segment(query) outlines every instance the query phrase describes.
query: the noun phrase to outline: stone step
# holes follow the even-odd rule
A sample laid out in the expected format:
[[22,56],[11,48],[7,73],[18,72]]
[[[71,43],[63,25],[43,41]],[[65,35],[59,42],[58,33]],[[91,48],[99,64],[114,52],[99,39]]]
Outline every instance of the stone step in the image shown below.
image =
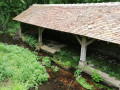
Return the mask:
[[60,43],[54,41],[50,41],[47,45],[43,45],[41,48],[41,50],[42,50],[48,53],[55,54],[56,52],[60,52],[63,47],[64,49],[65,45],[64,44],[60,44]]
[[57,52],[56,50],[46,45],[44,45],[41,47],[41,51],[42,50],[49,53],[54,54]]

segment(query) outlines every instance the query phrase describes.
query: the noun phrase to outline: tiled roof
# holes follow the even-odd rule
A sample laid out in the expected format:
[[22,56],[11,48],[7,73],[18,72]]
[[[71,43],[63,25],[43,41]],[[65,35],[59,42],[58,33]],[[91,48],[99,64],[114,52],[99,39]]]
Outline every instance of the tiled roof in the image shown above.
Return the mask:
[[13,19],[15,20],[26,23],[38,26],[55,30],[69,33],[76,34],[92,38],[101,40],[118,44],[120,44],[120,3],[118,2],[114,3],[105,3],[87,4],[56,4],[50,5],[52,4],[44,4],[46,5],[40,4],[35,4]]

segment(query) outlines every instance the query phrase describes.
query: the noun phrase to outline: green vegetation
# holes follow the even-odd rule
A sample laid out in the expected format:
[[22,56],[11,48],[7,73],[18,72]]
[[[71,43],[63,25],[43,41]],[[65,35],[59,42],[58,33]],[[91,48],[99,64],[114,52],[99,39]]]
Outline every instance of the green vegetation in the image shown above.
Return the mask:
[[[64,48],[61,52],[53,56],[53,58],[45,57],[42,58],[42,63],[37,61],[38,59],[37,55],[34,51],[33,53],[28,50],[29,49],[24,49],[23,47],[19,47],[15,45],[6,45],[2,43],[0,43],[0,82],[3,83],[7,78],[9,81],[6,86],[4,84],[0,86],[0,90],[26,90],[35,86],[37,90],[37,88],[38,84],[42,84],[42,82],[47,81],[49,76],[45,69],[45,68],[42,64],[52,68],[55,73],[57,73],[59,69],[59,68],[55,66],[51,66],[51,60],[52,60],[62,66],[66,66],[66,67],[70,68],[71,66],[77,69],[78,64],[79,60],[79,54],[75,53],[73,50]],[[94,2],[92,3],[99,2],[119,1],[120,1],[120,0],[1,0],[0,3],[0,13],[1,11],[0,18],[0,34],[6,33],[12,36],[16,35],[15,34],[15,31],[20,29],[20,26],[18,22],[12,21],[12,18],[19,14],[20,13],[34,3],[44,3],[57,4],[66,3],[89,3]],[[90,57],[86,58],[93,63],[95,66],[97,68],[107,73],[111,76],[113,76],[117,78],[118,79],[120,79],[120,64],[114,64],[111,62],[106,61],[108,60],[99,59],[95,57],[89,58]],[[76,70],[75,75],[77,82],[87,89],[91,89],[94,90],[93,86],[88,84],[84,77],[80,77],[82,71],[80,70]],[[37,48],[38,46],[38,41],[35,37],[27,35],[25,35],[25,42],[29,44],[32,48]],[[98,74],[99,73],[93,72],[92,77],[96,82],[98,82],[102,81],[102,77]],[[101,87],[102,88],[106,88],[98,84],[94,84],[97,86]],[[108,52],[111,54],[112,53],[108,50],[105,51],[107,52],[102,51],[105,53]],[[115,52],[115,56],[119,55],[116,53]],[[109,90],[108,87],[107,90]],[[119,48],[118,51],[119,52]]]
[[35,37],[31,35],[25,34],[24,37],[24,41],[33,48],[36,48],[37,50],[38,45],[38,41]]
[[52,69],[54,73],[57,73],[59,70],[60,69],[56,66],[51,66],[51,62],[52,58],[47,56],[45,57],[41,57],[42,61],[42,65],[46,66],[48,69]]
[[15,36],[15,31],[20,30],[20,26],[18,22],[14,22],[12,21],[8,23],[8,27],[7,30],[0,29],[0,34],[6,33],[7,34],[11,36]]
[[74,76],[76,77],[76,81],[85,88],[90,90],[94,90],[94,87],[88,83],[87,83],[86,79],[81,76],[81,74],[82,70],[79,69],[75,71]]
[[[1,57],[0,62],[0,81],[5,81],[3,80],[7,79],[11,82],[12,82],[9,87],[7,86],[2,86],[0,89],[7,90],[26,90],[35,86],[37,90],[37,88],[38,84],[42,84],[43,81],[47,81],[49,76],[46,71],[45,67],[43,66],[42,66],[41,62],[36,61],[38,60],[37,54],[36,52],[32,52],[27,49],[22,48],[24,47],[19,47],[16,45],[6,45],[2,43],[0,43],[0,59]],[[17,87],[18,86],[20,87]]]
[[[52,56],[54,57],[50,59],[52,60],[58,64],[60,65],[68,68],[73,67],[77,69],[78,64],[79,60],[79,53],[76,53],[77,51],[71,49],[71,48],[66,47],[62,49],[60,53],[56,53],[56,54]],[[106,60],[99,58],[96,56],[89,56],[91,57],[87,57],[87,61],[91,63],[88,64],[93,64],[96,66],[94,67],[102,71],[107,73],[111,76],[113,76],[117,78],[115,79],[120,79],[120,66],[119,64],[115,64]],[[28,44],[33,47],[35,45],[34,43],[38,44],[37,43],[37,41],[35,37],[31,36],[30,36],[32,39],[29,39],[28,38],[28,43],[33,42],[31,45],[30,44]],[[33,41],[33,39],[33,37],[34,39]]]
[[80,54],[76,53],[77,52],[69,48],[63,48],[60,53],[55,53],[57,54],[53,55],[53,61],[61,65],[68,67],[68,68],[73,67],[77,69],[79,60],[79,56],[78,55]]
[[67,69],[69,69],[71,66],[69,61],[65,62],[64,62],[60,60],[58,60],[58,59],[53,57],[53,58],[50,59],[59,65]]
[[21,82],[15,82],[13,83],[9,82],[9,84],[8,82],[6,86],[6,84],[1,86],[0,89],[1,90],[27,90],[27,85],[29,85]]
[[14,36],[15,35],[15,31],[20,30],[20,26],[18,22],[15,22],[11,21],[10,23],[9,21],[8,27],[9,27],[5,33],[9,34],[10,36]]
[[94,90],[94,89],[93,85],[88,84],[85,78],[84,78],[80,76],[79,75],[76,79],[77,82],[81,85],[88,90]]
[[0,26],[2,26],[3,33],[5,30],[6,32],[9,27],[9,24],[11,20],[12,22],[12,18],[18,14],[25,9],[24,2],[23,4],[22,0],[10,0],[12,1],[6,0],[1,0],[0,3],[0,13],[1,11],[0,18],[1,16],[0,21]]
[[88,62],[90,62],[90,64],[94,64],[95,66],[94,67],[100,70],[109,74],[109,76],[113,76],[117,78],[115,79],[120,79],[120,65],[118,64],[116,64],[107,60],[102,59],[95,56],[92,56],[87,58]]
[[96,71],[93,71],[92,76],[93,80],[95,80],[97,82],[103,81],[103,79],[98,72],[97,74]]
[[100,90],[104,90],[102,89],[107,90],[113,90],[113,89],[103,85],[94,81],[93,80],[94,85],[100,89]]
[[50,57],[43,57],[42,60],[42,64],[46,66],[47,67],[51,67],[51,62]]
[[82,70],[79,69],[75,71],[74,76],[77,77],[81,75],[82,71]]
[[57,73],[59,70],[60,69],[56,66],[52,66],[51,68],[52,68],[54,73]]

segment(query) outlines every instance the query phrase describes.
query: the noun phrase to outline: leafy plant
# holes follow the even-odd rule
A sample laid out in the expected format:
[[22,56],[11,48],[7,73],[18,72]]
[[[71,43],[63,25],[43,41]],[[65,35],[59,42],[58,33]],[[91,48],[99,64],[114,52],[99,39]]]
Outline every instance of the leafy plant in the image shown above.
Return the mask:
[[26,49],[22,48],[24,47],[19,47],[16,45],[6,45],[2,43],[0,43],[0,50],[1,48],[0,53],[0,77],[1,81],[3,81],[7,78],[8,79],[12,82],[16,81],[18,82],[17,85],[21,82],[25,84],[26,85],[27,83],[27,88],[31,88],[35,86],[36,86],[37,88],[38,84],[42,84],[43,81],[47,81],[49,76],[47,72],[46,71],[45,67],[44,66],[43,67],[41,63],[36,60],[38,60],[37,53],[35,52],[31,52],[30,50]]
[[77,77],[81,75],[82,71],[82,70],[79,69],[75,71],[74,76]]
[[51,67],[51,61],[49,57],[43,57],[42,59],[42,63],[47,67]]
[[59,53],[63,56],[66,56],[67,55],[67,51],[63,50]]
[[2,26],[2,29],[4,32],[8,30],[7,29],[9,28],[9,22],[11,22],[13,17],[17,15],[26,8],[25,2],[24,4],[22,1],[23,0],[9,0],[11,1],[7,0],[1,0],[0,3],[0,11],[1,13],[0,18],[1,16],[0,21],[0,26]]
[[106,66],[103,66],[102,69],[104,72],[109,72],[110,70],[110,68]]
[[76,62],[78,62],[80,57],[79,56],[75,56],[77,57],[73,58]]
[[115,72],[111,72],[110,71],[109,76],[115,76]]
[[71,65],[70,61],[66,61],[68,62],[65,62],[65,66],[70,67]]
[[10,82],[8,83],[6,84],[8,85],[4,85],[4,83],[0,88],[0,90],[28,90],[27,85],[27,83],[17,82],[12,82],[14,83]]
[[[65,65],[68,69],[69,67],[69,65],[66,66],[66,63],[61,61],[62,60],[58,60],[54,57],[55,58],[51,58],[51,60],[58,64],[59,64],[59,65],[64,67]],[[69,64],[69,63],[68,62],[68,64]]]
[[112,88],[105,86],[100,83],[96,83],[98,82],[93,81],[94,85],[100,89],[104,90],[102,89],[109,90],[114,90]]
[[52,66],[53,72],[56,73],[58,72],[59,68],[56,66]]
[[24,37],[25,42],[31,46],[32,48],[36,48],[40,45],[38,45],[38,41],[35,37],[31,35],[25,34]]
[[81,85],[88,90],[94,90],[94,87],[93,86],[88,84],[86,81],[86,79],[80,76],[79,75],[76,79],[77,82]]
[[[108,76],[113,76],[117,79],[120,79],[120,74],[119,63],[117,64],[112,63],[108,60],[101,59],[96,57],[97,56],[90,56],[92,57],[88,57],[87,60],[89,60],[92,64],[96,65],[94,67],[103,71],[104,72],[108,73],[110,75]],[[96,63],[98,64],[95,64]]]
[[20,24],[18,22],[12,21],[8,23],[8,28],[6,32],[8,34],[11,36],[14,36],[15,35],[15,31],[21,30],[20,29]]
[[97,71],[93,71],[92,76],[93,80],[95,80],[97,82],[103,81],[103,80],[102,76],[98,73],[95,72]]
[[116,74],[115,75],[116,79],[120,79],[120,73]]

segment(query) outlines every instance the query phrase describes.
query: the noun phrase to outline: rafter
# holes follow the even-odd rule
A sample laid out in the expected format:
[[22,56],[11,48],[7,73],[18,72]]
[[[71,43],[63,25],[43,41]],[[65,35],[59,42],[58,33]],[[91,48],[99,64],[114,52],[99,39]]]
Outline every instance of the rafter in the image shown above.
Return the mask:
[[87,46],[91,44],[91,43],[95,41],[95,39],[92,39],[87,42]]
[[81,45],[82,44],[82,40],[76,35],[74,35],[80,44]]

